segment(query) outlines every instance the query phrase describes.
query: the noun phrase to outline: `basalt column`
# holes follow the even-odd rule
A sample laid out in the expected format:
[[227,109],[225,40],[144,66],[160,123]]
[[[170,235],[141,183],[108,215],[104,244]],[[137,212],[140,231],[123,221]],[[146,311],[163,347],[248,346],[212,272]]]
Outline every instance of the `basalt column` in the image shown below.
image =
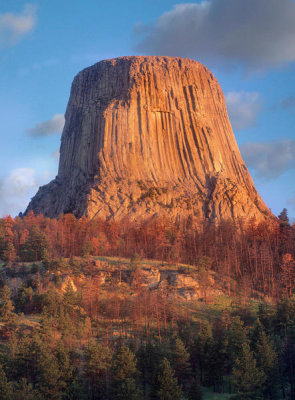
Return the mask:
[[165,215],[173,218],[191,216],[213,219],[244,217],[255,217],[259,220],[271,217],[271,213],[257,193],[250,175],[241,157],[228,117],[223,93],[215,77],[205,66],[193,60],[178,58],[145,56],[147,57],[124,57],[102,61],[80,72],[74,79],[65,117],[66,121],[62,135],[58,176],[51,182],[40,189],[27,208],[54,218],[63,213],[71,212],[78,216],[86,215],[90,217],[115,218],[129,217],[133,219],[140,219],[152,215]]

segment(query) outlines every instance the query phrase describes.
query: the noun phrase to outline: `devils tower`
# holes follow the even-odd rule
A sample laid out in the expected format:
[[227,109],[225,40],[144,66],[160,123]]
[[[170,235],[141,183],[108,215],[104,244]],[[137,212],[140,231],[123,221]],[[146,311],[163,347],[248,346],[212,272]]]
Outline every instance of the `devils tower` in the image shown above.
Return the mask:
[[245,164],[242,159],[229,121],[223,93],[215,77],[204,65],[190,59],[146,56],[118,58],[102,61],[80,72],[74,79],[65,116],[65,126],[62,134],[58,175],[53,181],[42,187],[31,201],[27,209],[51,217],[70,212],[79,217],[85,215],[90,217],[138,219],[153,215],[206,217],[210,219],[233,218],[239,217],[263,219],[272,215],[258,194]]

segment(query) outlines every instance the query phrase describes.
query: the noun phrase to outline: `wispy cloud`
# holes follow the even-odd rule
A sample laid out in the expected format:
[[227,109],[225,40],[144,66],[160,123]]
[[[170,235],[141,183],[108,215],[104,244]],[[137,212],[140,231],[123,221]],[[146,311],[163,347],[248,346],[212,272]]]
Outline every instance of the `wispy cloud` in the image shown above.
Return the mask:
[[234,130],[240,130],[255,126],[257,118],[259,113],[262,109],[262,103],[260,95],[258,92],[245,92],[243,91],[239,92],[231,91],[226,94],[225,97],[229,115],[232,126]]
[[248,68],[258,70],[295,61],[295,2],[291,0],[209,0],[198,4],[194,3],[179,4],[174,6],[170,11],[164,13],[153,23],[145,25],[138,23],[134,29],[134,34],[138,42],[136,50],[143,53],[163,55],[191,57],[196,58],[203,62],[213,61],[230,67],[237,63],[241,63]]
[[253,168],[257,176],[262,178],[269,179],[277,178],[285,172],[292,169],[295,169],[295,140],[276,140],[278,141],[260,142],[249,142],[242,145],[240,147],[242,155],[248,167]]
[[0,217],[9,214],[13,216],[17,215],[20,211],[24,211],[28,202],[30,198],[36,191],[39,185],[39,180],[36,176],[35,170],[31,168],[19,168],[13,170],[6,176],[0,181]]
[[63,129],[65,121],[64,115],[60,114],[56,114],[49,120],[48,120],[38,123],[33,127],[29,129],[26,131],[30,136],[35,137],[41,137],[48,136],[54,134],[60,133]]
[[20,14],[9,13],[11,12],[0,14],[0,46],[5,47],[15,45],[19,41],[26,35],[33,30],[36,24],[36,6],[28,3]]

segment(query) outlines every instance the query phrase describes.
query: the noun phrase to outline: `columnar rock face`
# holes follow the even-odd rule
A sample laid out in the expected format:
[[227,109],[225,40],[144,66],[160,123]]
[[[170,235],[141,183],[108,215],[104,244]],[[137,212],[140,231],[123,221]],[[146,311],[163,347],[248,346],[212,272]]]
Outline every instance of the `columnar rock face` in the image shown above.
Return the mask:
[[78,216],[86,215],[90,217],[115,218],[128,217],[138,219],[151,215],[184,216],[204,217],[212,219],[246,217],[266,218],[273,216],[258,194],[248,171],[242,159],[231,128],[222,91],[216,79],[206,67],[193,60],[178,58],[148,56],[144,57],[125,57],[102,61],[80,72],[74,79],[65,118],[65,125],[62,136],[58,176],[46,186],[41,187],[26,209],[55,218],[62,213],[72,212]]

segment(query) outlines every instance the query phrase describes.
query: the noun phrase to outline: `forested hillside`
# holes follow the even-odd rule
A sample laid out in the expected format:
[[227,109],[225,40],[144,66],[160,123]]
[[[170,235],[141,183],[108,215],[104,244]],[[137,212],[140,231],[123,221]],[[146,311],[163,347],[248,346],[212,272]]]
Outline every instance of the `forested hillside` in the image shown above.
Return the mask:
[[283,295],[292,296],[295,250],[295,229],[289,224],[286,211],[283,211],[279,220],[256,223],[254,219],[246,222],[242,219],[236,221],[228,220],[216,224],[206,221],[193,222],[189,219],[184,219],[177,224],[163,218],[152,218],[139,223],[123,220],[119,222],[111,220],[88,219],[84,217],[77,219],[71,214],[62,215],[57,219],[51,219],[29,213],[26,217],[13,219],[9,217],[0,219],[0,259],[11,265],[16,261],[49,261],[76,256],[100,255],[127,257],[131,257],[137,254],[144,258],[195,265],[198,265],[200,259],[207,257],[206,268],[218,272],[228,284],[228,295],[232,294],[238,288],[230,286],[230,279],[234,279],[238,287],[244,287],[246,291],[259,290],[265,295],[278,298]]
[[239,221],[236,225],[226,220],[217,225],[203,221],[195,225],[189,220],[174,224],[162,219],[152,219],[139,224],[124,222],[78,219],[71,215],[65,215],[55,220],[31,214],[22,218],[4,218],[0,220],[0,299],[0,336],[1,342],[0,399],[176,399],[295,399],[295,318],[294,277],[295,252],[294,229],[283,212],[278,221],[271,224]]

